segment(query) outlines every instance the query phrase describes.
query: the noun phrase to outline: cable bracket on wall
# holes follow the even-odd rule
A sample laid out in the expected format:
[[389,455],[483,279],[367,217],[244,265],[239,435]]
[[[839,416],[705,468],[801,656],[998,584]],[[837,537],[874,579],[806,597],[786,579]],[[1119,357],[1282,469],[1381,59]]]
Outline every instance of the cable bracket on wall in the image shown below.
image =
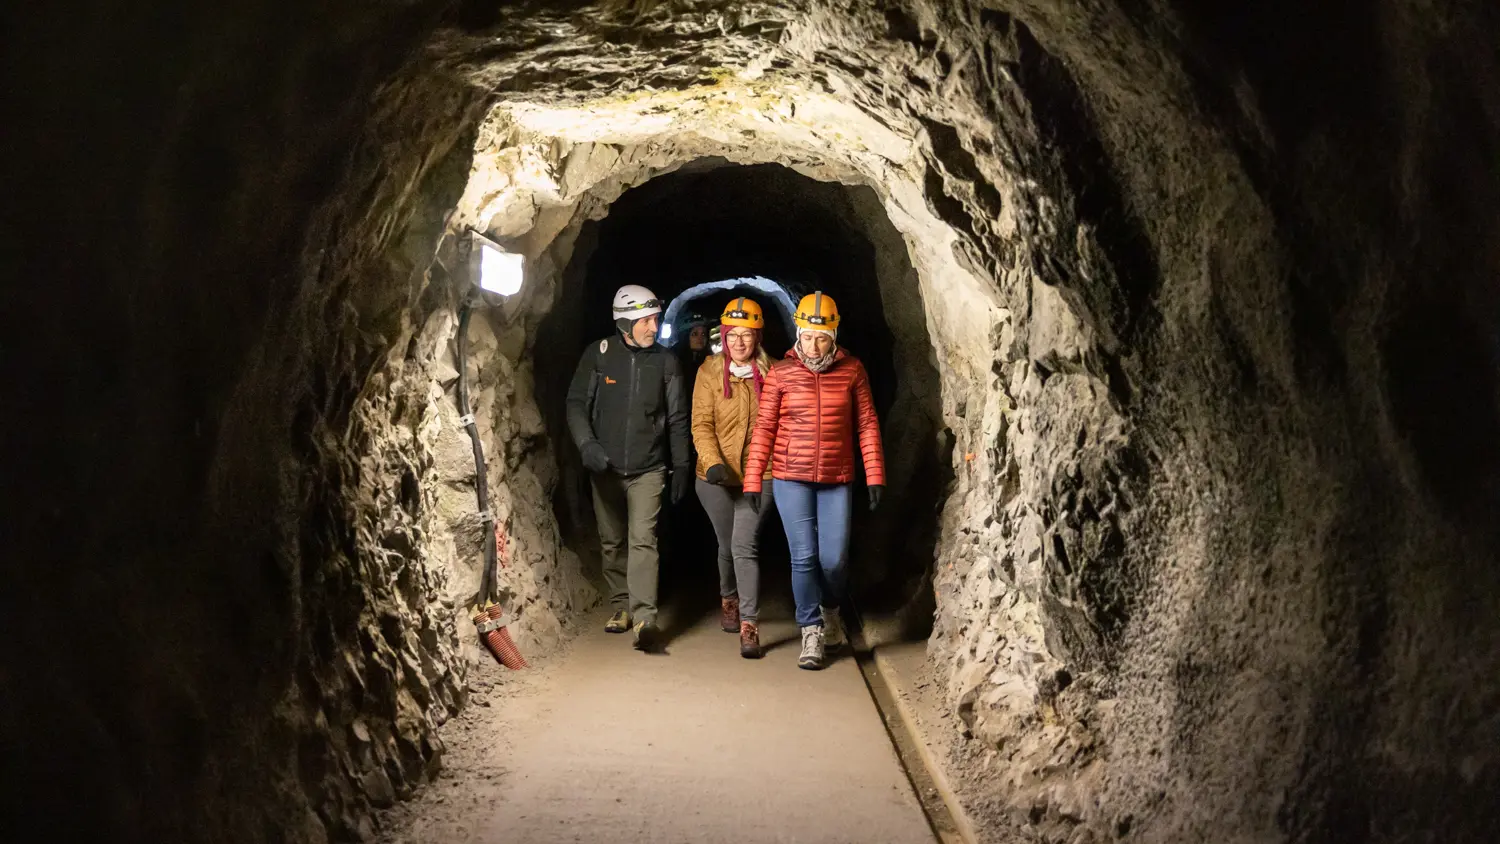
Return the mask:
[[472,424],[475,424],[475,415],[471,413],[462,415],[459,419],[460,424],[465,427]]
[[490,523],[495,521],[495,517],[490,510],[486,509],[479,512],[479,517],[482,523]]

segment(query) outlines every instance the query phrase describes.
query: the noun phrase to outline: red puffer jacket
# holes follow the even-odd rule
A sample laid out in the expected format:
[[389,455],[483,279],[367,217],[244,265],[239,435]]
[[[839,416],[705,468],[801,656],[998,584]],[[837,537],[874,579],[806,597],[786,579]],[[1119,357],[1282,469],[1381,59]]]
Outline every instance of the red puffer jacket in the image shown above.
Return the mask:
[[851,482],[855,476],[853,449],[856,421],[867,484],[885,485],[881,434],[866,370],[858,359],[838,349],[834,363],[822,373],[814,373],[803,365],[793,349],[765,377],[745,472],[744,492],[761,492],[765,466],[770,462],[774,479],[835,484]]

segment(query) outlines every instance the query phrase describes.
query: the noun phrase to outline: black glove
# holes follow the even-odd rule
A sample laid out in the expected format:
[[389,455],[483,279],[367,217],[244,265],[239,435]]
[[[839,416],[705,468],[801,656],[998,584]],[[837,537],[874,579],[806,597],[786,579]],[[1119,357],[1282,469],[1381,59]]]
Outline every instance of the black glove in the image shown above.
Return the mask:
[[874,511],[879,505],[884,489],[884,485],[872,485],[868,487],[869,507],[869,511]]
[[680,503],[686,496],[690,488],[692,477],[691,471],[686,467],[678,467],[672,472],[671,491],[671,501],[673,505]]
[[591,440],[583,445],[580,451],[583,464],[593,473],[603,473],[610,467],[606,451],[600,443]]
[[716,464],[706,470],[705,479],[708,483],[718,485],[724,483],[728,477],[728,473],[724,464]]
[[761,494],[757,492],[747,492],[743,493],[744,497],[748,503],[752,512],[758,515],[760,511],[760,506]]

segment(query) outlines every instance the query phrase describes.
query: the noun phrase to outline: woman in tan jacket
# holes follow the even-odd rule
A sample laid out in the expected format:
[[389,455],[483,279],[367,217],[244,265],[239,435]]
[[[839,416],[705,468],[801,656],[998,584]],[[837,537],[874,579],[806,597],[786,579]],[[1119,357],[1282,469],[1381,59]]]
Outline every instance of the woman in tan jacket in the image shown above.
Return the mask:
[[[723,351],[707,358],[698,370],[692,399],[692,438],[698,454],[696,492],[714,527],[718,543],[717,559],[721,586],[721,628],[740,634],[740,655],[746,658],[761,657],[758,629],[758,534],[770,509],[763,500],[758,512],[751,508],[742,493],[743,472],[756,419],[760,389],[771,362],[759,343],[764,323],[762,308],[751,299],[740,297],[729,302],[721,318]],[[772,485],[765,484],[766,498]],[[769,467],[763,477],[771,479]]]

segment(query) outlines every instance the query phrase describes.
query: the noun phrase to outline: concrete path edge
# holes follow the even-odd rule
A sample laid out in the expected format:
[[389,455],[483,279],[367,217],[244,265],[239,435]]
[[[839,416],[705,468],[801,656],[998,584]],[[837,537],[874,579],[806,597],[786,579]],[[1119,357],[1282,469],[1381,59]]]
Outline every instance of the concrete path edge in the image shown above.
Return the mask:
[[885,655],[883,646],[876,646],[871,651],[878,681],[882,683],[898,711],[902,726],[947,809],[965,844],[978,844],[978,839],[973,826],[956,793],[949,782],[941,761],[935,758],[922,735],[913,712],[903,699],[897,678],[900,672]]

